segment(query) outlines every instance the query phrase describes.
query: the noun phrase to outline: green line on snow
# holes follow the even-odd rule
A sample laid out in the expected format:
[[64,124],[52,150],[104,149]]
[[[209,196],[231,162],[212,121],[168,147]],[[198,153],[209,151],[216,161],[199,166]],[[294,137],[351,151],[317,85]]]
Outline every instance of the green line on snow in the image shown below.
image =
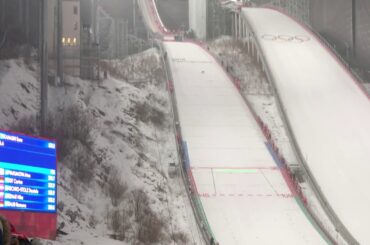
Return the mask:
[[198,209],[199,212],[200,210],[200,215],[203,216],[202,218],[205,223],[206,227],[208,230],[208,231],[213,238],[215,238],[214,234],[208,221],[207,216],[203,207],[203,205],[201,200],[198,195],[193,195],[194,199],[195,199],[195,203]]
[[298,205],[302,211],[305,215],[306,217],[317,231],[321,236],[329,245],[333,245],[333,244],[330,240],[322,230],[316,222],[308,211],[304,204],[302,202],[300,198],[296,196],[295,199]]

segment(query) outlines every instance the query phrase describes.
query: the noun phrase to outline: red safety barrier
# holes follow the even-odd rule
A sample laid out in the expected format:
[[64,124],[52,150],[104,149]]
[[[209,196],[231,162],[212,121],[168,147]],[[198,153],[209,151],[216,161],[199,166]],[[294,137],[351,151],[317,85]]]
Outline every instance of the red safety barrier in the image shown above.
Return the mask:
[[168,91],[173,92],[174,87],[172,82],[173,81],[169,80],[167,82],[167,87]]
[[302,190],[301,192],[301,188],[295,179],[294,175],[291,171],[287,164],[286,160],[283,155],[279,148],[275,142],[272,137],[271,131],[268,126],[268,125],[264,123],[262,119],[258,116],[256,116],[256,119],[265,137],[271,146],[271,148],[274,153],[277,157],[277,158],[280,162],[281,166],[281,172],[288,185],[288,186],[291,191],[293,196],[298,196],[306,206],[307,200],[305,196],[304,196]]
[[177,132],[176,137],[176,139],[179,145],[181,142],[181,138],[179,134]]
[[235,79],[234,81],[235,85],[239,91],[241,88],[241,83],[239,79]]
[[194,190],[194,194],[197,195],[200,193],[198,192],[194,177],[193,176],[192,170],[190,168],[188,171],[189,183],[190,183],[193,190]]

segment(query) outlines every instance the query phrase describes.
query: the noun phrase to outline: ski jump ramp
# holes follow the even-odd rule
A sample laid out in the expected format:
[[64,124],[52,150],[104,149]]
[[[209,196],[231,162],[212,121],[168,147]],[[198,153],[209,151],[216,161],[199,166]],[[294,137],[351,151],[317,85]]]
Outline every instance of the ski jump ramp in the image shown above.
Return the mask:
[[159,19],[159,14],[155,3],[154,0],[137,0],[137,3],[141,13],[142,13],[143,19],[147,29],[151,32],[163,35],[168,35],[170,32],[164,25],[161,19],[160,17]]
[[193,43],[171,42],[165,42],[164,46],[168,54],[168,58],[172,74],[183,141],[186,142],[188,159],[196,187],[195,193],[199,195],[211,228],[217,241],[221,244],[243,245],[248,244],[325,244],[319,233],[315,230],[300,208],[268,149],[261,131],[255,119],[236,88],[215,59],[202,48]]
[[[229,77],[215,59],[203,48],[197,44],[190,42],[182,42],[164,41],[163,45],[172,76],[173,92],[176,98],[176,106],[183,144],[183,152],[185,156],[189,176],[192,180],[193,194],[199,196],[213,236],[220,245],[241,245],[252,244],[257,245],[282,244],[286,245],[309,244],[317,245],[327,243],[307,217],[303,207],[299,205],[296,195],[289,182],[283,175],[254,116]],[[156,26],[160,23],[159,16],[144,16],[144,20],[151,22],[146,24],[153,33],[164,28]],[[153,15],[154,11],[150,10],[151,0],[139,0],[143,15]],[[165,36],[165,32],[160,33]]]
[[352,75],[322,43],[316,36],[296,22],[283,14],[271,9],[247,8],[243,10],[244,19],[248,22],[264,56],[264,60],[273,78],[277,93],[280,97],[285,114],[302,155],[314,178],[329,204],[351,235],[361,244],[369,244],[370,240],[370,191],[370,100],[358,82]]

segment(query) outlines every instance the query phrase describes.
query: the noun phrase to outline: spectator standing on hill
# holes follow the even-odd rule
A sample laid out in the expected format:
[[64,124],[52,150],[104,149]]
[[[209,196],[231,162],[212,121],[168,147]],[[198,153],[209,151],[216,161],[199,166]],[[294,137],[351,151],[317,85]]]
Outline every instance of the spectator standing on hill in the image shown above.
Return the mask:
[[9,223],[6,218],[1,215],[0,216],[0,245],[9,245],[10,243],[10,228]]
[[11,241],[10,245],[20,245],[20,243],[17,237],[13,236],[11,239]]

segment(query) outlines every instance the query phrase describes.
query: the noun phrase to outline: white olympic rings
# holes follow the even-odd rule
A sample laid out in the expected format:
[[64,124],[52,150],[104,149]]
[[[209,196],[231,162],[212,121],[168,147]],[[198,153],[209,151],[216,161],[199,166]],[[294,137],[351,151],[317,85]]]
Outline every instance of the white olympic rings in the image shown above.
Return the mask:
[[269,34],[265,34],[261,36],[262,38],[263,39],[269,41],[284,42],[301,43],[310,41],[311,39],[310,37],[303,35],[277,35]]

